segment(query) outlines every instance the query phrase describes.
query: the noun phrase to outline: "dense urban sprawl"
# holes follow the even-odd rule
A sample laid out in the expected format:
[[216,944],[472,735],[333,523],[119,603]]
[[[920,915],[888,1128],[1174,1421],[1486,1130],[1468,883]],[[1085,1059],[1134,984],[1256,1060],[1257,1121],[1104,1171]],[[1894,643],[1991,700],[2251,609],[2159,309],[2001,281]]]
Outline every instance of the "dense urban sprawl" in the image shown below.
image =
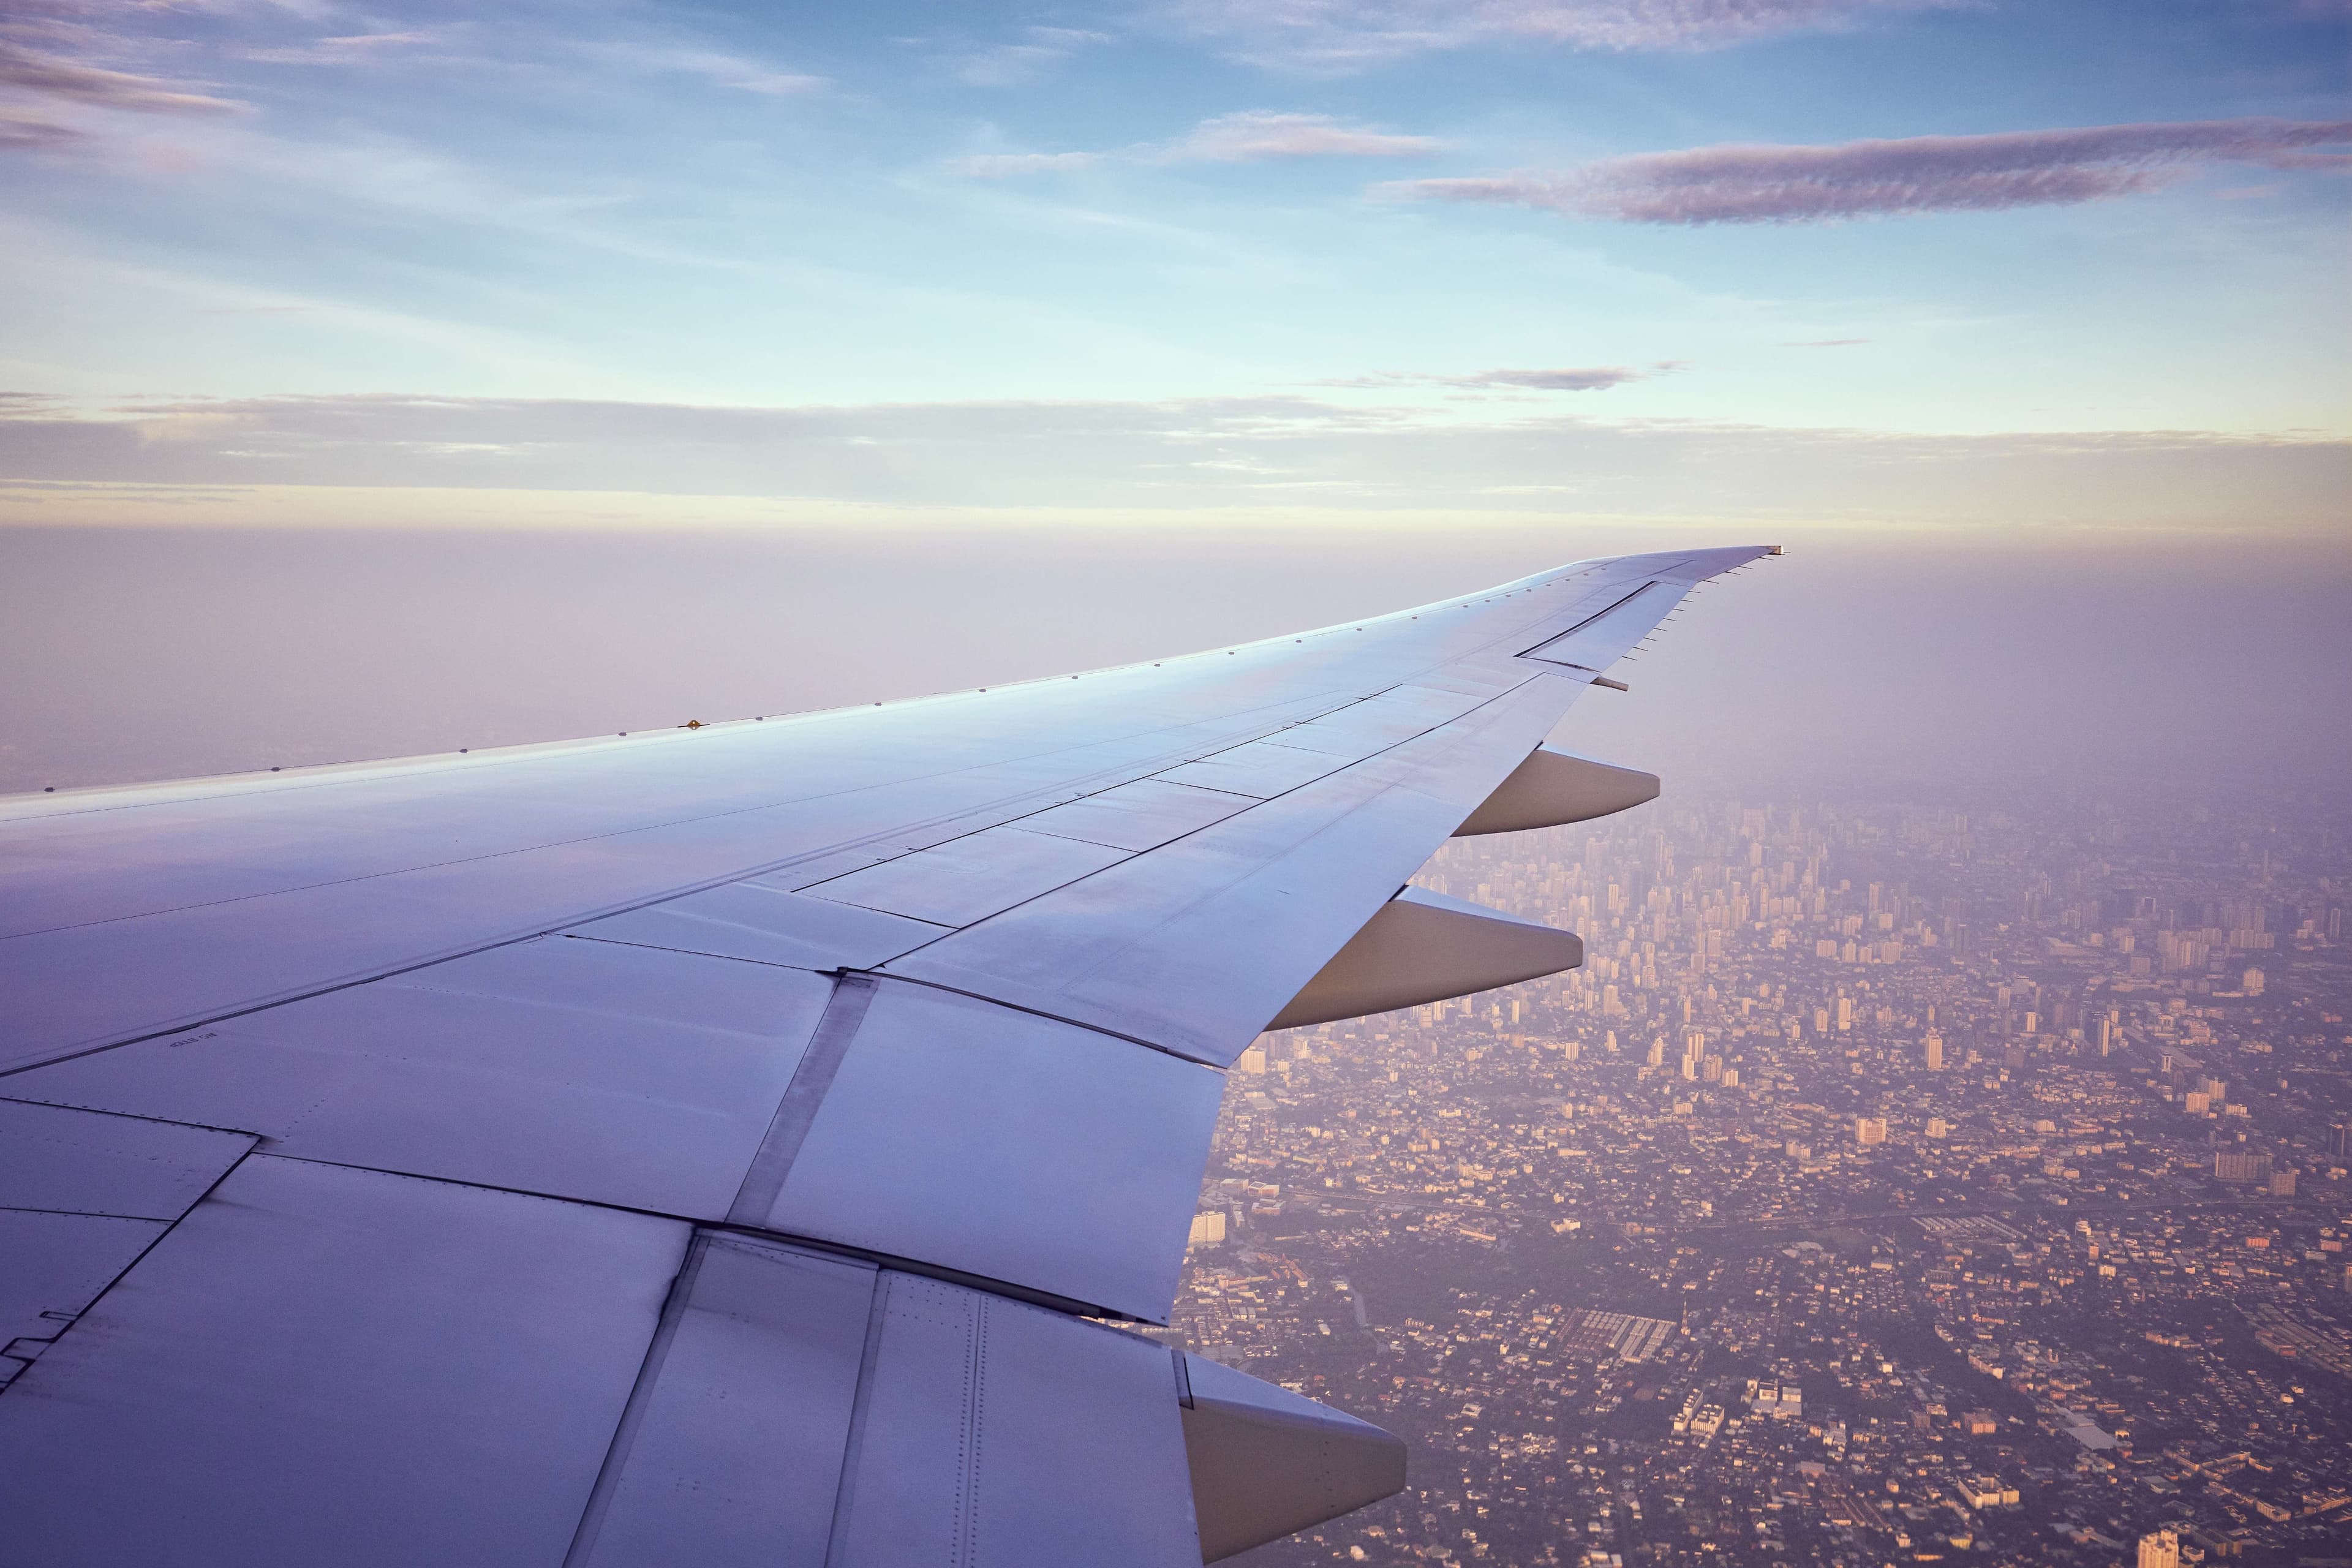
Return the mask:
[[2310,803],[2149,801],[1975,811],[1906,804],[1660,804],[1580,827],[1455,842],[1418,881],[1584,933],[1587,963],[1569,975],[1438,1006],[1265,1037],[1232,1075],[1172,1339],[1386,1426],[1411,1444],[1412,1484],[1395,1500],[1256,1552],[1247,1561],[1565,1564],[2291,1562],[2352,1535],[2352,1155],[2346,834],[2336,814]]

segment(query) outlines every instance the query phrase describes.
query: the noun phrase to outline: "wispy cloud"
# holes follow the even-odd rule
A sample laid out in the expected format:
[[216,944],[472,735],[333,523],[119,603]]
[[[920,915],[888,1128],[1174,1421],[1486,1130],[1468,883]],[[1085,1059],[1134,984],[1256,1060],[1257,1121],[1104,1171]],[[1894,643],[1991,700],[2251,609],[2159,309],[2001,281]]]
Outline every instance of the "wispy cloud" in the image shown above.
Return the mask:
[[1369,389],[1412,385],[1576,392],[1604,390],[1682,368],[1684,362],[1661,362],[1647,371],[1621,366],[1522,369],[1496,369],[1460,374],[1391,372],[1316,384],[1328,387]]
[[1580,49],[1620,52],[1705,50],[1793,32],[1846,29],[1887,14],[1966,6],[1971,0],[1179,0],[1166,14],[1181,30],[1224,41],[1244,60],[1275,68],[1328,72],[1359,68],[1418,53],[1500,41],[1538,40]]
[[0,110],[0,153],[50,151],[83,141],[82,133],[66,126],[31,115],[10,110]]
[[586,53],[644,74],[674,74],[698,77],[726,89],[767,96],[793,96],[820,91],[831,84],[822,76],[777,69],[772,65],[723,51],[687,46],[655,45],[641,41],[586,45]]
[[1211,118],[1171,141],[1139,143],[1111,151],[976,154],[959,161],[955,166],[962,173],[981,177],[1001,177],[1071,171],[1110,162],[1159,164],[1231,163],[1309,158],[1397,158],[1423,156],[1444,145],[1431,137],[1394,133],[1346,123],[1325,115],[1266,110],[1245,110]]
[[1434,138],[1383,132],[1343,124],[1321,115],[1265,111],[1244,111],[1210,119],[1160,151],[1160,161],[1231,163],[1300,157],[1408,157],[1424,155],[1441,145]]
[[1110,42],[1109,34],[1076,28],[1039,26],[1027,28],[1021,42],[994,45],[966,55],[956,63],[956,76],[969,85],[994,88],[1024,87],[1038,79],[1084,47]]
[[1061,153],[995,153],[972,154],[955,161],[953,166],[958,172],[978,178],[1001,178],[1077,171],[1104,162],[1105,154],[1088,152],[1065,152]]
[[1405,182],[1388,188],[1424,198],[1530,206],[1580,217],[1646,224],[1790,223],[1954,210],[1987,210],[2086,202],[2159,189],[2202,163],[2236,161],[2280,168],[2344,168],[2352,158],[2320,150],[2352,141],[2352,121],[2231,121],[2136,124],[1963,136],[1936,136],[1818,146],[1728,145],[1609,159],[1571,171]]
[[185,84],[96,67],[0,39],[0,85],[43,99],[111,110],[179,115],[225,115],[243,112],[249,105],[192,89]]
[[446,40],[438,33],[425,31],[364,33],[320,37],[302,44],[250,49],[244,58],[261,63],[307,65],[350,68],[415,59],[421,51],[439,52]]

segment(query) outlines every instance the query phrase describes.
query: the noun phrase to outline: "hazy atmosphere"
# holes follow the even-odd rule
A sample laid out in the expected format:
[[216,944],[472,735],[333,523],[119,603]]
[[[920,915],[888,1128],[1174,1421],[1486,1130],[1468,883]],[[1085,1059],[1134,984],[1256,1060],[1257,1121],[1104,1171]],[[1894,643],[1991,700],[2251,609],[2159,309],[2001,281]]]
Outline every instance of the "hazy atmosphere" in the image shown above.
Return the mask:
[[[912,696],[1183,652],[1403,607],[1591,554],[1679,543],[1686,532],[1552,525],[1228,526],[1209,520],[1182,526],[604,530],[26,528],[0,531],[1,783],[33,789],[476,747]],[[1626,668],[1631,694],[1595,693],[1572,714],[1562,742],[1687,782],[1693,769],[1736,795],[1743,779],[1802,785],[2063,781],[2074,785],[2267,780],[2294,787],[2339,785],[2352,746],[2341,700],[2352,679],[2352,556],[2336,544],[2264,537],[2043,540],[1992,528],[1902,533],[1786,531],[1790,554],[1706,589]]]

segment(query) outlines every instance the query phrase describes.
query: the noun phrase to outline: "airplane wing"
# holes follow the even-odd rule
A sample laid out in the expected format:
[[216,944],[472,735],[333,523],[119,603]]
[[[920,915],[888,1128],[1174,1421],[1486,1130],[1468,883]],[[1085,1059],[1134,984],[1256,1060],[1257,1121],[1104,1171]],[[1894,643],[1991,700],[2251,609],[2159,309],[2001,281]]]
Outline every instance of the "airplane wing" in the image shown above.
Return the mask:
[[1657,781],[1538,747],[1571,704],[1701,581],[1778,551],[1757,547],[1595,560],[1394,616],[1147,665],[848,710],[374,764],[11,799],[0,814],[0,1556],[17,1568],[120,1565],[1197,1564],[1342,1513],[1404,1484],[1403,1447],[1377,1427],[1133,1331],[1169,1320],[1226,1068],[1261,1030],[1424,1003],[1573,966],[1574,936],[1403,886],[1448,836],[1579,820],[1649,797]]

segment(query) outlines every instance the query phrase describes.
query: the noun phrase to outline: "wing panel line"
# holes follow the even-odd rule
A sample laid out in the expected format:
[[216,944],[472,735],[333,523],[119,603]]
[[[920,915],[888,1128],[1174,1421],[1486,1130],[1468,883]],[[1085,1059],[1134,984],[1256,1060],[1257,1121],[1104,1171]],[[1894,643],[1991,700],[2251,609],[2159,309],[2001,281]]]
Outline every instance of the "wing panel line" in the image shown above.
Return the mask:
[[838,978],[831,999],[779,1103],[769,1129],[752,1160],[727,1216],[729,1223],[756,1227],[764,1225],[820,1107],[874,998],[877,982],[868,973],[849,973]]

